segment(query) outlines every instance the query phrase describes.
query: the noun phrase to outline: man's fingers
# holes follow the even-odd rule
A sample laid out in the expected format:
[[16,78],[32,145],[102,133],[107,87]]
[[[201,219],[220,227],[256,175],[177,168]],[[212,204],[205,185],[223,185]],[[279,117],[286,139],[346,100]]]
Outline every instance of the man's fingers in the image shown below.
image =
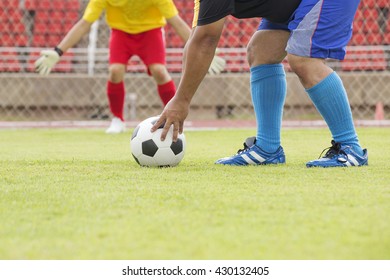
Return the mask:
[[[156,131],[157,129],[162,128],[161,138],[160,136],[161,141],[164,141],[168,133],[171,126],[172,125],[174,126],[173,141],[176,141],[178,137],[179,126],[178,125],[167,120],[164,116],[165,115],[161,115],[154,125],[152,126],[151,131],[152,133]],[[175,128],[176,130],[176,137],[175,134]]]
[[161,141],[165,141],[166,137],[169,132],[171,126],[173,126],[173,130],[172,141],[175,142],[177,141],[180,128],[179,123],[177,122],[170,122],[166,121],[164,126],[162,130],[161,137]]
[[173,139],[172,137],[173,142],[176,142],[178,138],[178,136],[180,129],[179,122],[174,122],[173,125]]
[[226,65],[226,60],[218,56],[214,56],[214,57],[210,66],[208,73],[212,75],[220,74],[224,69]]
[[46,76],[49,75],[50,71],[51,73],[51,68],[49,67],[45,67],[42,72],[44,73],[42,74]]
[[184,124],[183,126],[184,122],[180,122],[179,125],[179,134],[182,134],[184,129]]
[[42,70],[43,66],[42,64],[38,64],[37,66],[36,64],[35,70],[36,68],[36,72],[40,72]]
[[37,72],[41,75],[48,75],[50,73],[51,69],[51,68],[46,65],[45,61],[46,57],[45,56],[41,56],[35,63],[35,67],[36,71]]
[[40,54],[40,57],[36,60],[35,65],[36,72],[39,72],[40,75],[48,75],[51,71],[54,66],[59,60],[59,56],[57,52],[53,50],[42,50]]
[[45,57],[40,57],[37,61],[36,59],[35,65],[35,67],[38,71],[39,69],[42,65],[43,63],[43,59],[44,61]]
[[162,131],[160,139],[162,140],[160,141],[164,141],[166,139],[166,135],[168,134],[171,124],[172,123],[170,123],[167,121],[166,121]]
[[219,73],[215,70],[215,69],[214,65],[213,65],[209,68],[208,72],[210,75],[214,75]]
[[38,70],[39,74],[42,75],[48,75],[50,71],[51,70],[47,67],[43,65],[41,65]]
[[165,118],[162,114],[153,126],[152,125],[151,132],[154,132],[159,128],[165,123]]

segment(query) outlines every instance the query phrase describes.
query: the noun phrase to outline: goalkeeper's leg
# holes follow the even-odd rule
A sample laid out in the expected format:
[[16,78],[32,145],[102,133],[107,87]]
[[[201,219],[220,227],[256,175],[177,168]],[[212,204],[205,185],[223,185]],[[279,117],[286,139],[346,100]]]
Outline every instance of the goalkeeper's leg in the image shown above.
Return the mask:
[[166,105],[175,94],[176,90],[176,87],[171,77],[168,72],[166,67],[162,64],[151,64],[148,68],[150,72],[157,84],[157,90],[160,98],[164,105]]
[[125,126],[123,114],[124,105],[125,97],[125,89],[123,80],[125,71],[125,65],[121,64],[111,64],[109,68],[109,79],[107,83],[107,94],[109,105],[113,118],[110,127],[105,131],[108,133],[119,133],[124,132]]
[[157,28],[146,32],[139,43],[143,47],[138,49],[137,55],[138,55],[147,67],[149,75],[153,77],[157,85],[157,90],[160,98],[163,104],[166,105],[176,93],[176,87],[166,67],[166,58],[164,37],[161,28]]

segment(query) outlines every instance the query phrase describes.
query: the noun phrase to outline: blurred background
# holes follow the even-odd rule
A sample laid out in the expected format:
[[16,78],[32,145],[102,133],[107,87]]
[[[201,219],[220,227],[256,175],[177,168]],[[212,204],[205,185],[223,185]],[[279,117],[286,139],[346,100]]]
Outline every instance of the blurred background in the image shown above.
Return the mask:
[[[34,63],[42,49],[53,48],[82,16],[88,0],[0,0],[0,121],[8,121],[105,120],[111,118],[106,97],[106,82],[108,70],[108,49],[109,29],[103,17],[94,24],[89,36],[85,36],[81,42],[62,57],[60,62],[48,77],[42,77],[34,72]],[[354,117],[358,120],[389,119],[390,112],[390,0],[362,0],[355,18],[353,36],[348,47],[346,59],[342,61],[328,61],[329,65],[335,69],[341,76],[347,89]],[[219,55],[226,59],[227,66],[224,72],[219,76],[207,75],[193,101],[188,120],[224,120],[228,121],[253,119],[254,115],[249,88],[249,69],[246,59],[246,46],[261,19],[240,20],[230,17],[227,22],[219,45]],[[160,113],[163,107],[157,94],[154,82],[147,74],[145,67],[135,56],[129,63],[125,81],[127,93],[126,97],[125,116],[127,121],[140,120]],[[284,120],[317,120],[321,119],[295,75],[290,72],[288,62],[284,61],[288,82],[288,92],[284,112]],[[165,29],[168,68],[177,85],[180,79],[182,53],[184,44],[171,27],[167,25]],[[191,25],[193,14],[193,1],[185,0],[174,0],[181,16]]]

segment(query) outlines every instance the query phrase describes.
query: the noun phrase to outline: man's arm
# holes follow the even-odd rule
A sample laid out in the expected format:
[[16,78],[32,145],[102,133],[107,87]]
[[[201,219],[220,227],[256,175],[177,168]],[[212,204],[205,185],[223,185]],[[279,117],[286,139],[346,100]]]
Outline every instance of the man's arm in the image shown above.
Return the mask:
[[[180,36],[182,40],[186,43],[189,39],[191,35],[191,30],[185,21],[178,15],[174,16],[174,17],[167,19],[167,22],[174,28],[176,33]],[[209,75],[210,74],[219,74],[225,68],[226,62],[225,60],[217,55],[215,55],[208,70]]]
[[163,141],[171,125],[173,125],[173,140],[176,141],[178,134],[183,132],[183,123],[188,114],[189,105],[195,93],[206,74],[213,58],[221,35],[225,20],[225,18],[207,25],[195,27],[193,31],[190,39],[186,45],[183,62],[184,62],[183,73],[181,80],[176,93],[172,99],[166,106],[159,119],[152,129],[154,132],[161,124],[165,123],[161,137]]
[[175,31],[185,43],[187,42],[190,37],[191,30],[189,26],[187,24],[179,15],[176,15],[168,19],[167,20],[168,24],[169,24],[173,27]]
[[89,31],[92,23],[82,19],[76,23],[62,40],[56,47],[54,50],[50,49],[41,51],[41,55],[39,59],[35,63],[36,71],[43,75],[48,75],[51,71],[51,70],[59,60],[61,55],[80,41],[83,36]]
[[57,47],[61,49],[64,53],[65,52],[70,48],[77,44],[81,39],[84,35],[88,33],[91,27],[92,23],[89,22],[83,19],[80,19],[71,29],[66,35],[63,39],[58,45]]

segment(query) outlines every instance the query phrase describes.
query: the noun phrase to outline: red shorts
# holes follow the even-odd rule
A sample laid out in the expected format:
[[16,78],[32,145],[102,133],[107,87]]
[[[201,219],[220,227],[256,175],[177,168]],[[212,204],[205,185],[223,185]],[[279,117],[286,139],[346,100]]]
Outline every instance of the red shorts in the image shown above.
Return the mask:
[[[165,42],[162,31],[162,28],[159,28],[137,34],[129,34],[120,30],[112,29],[109,44],[109,63],[112,64],[114,63],[127,64],[130,58],[134,55],[140,56],[139,57],[147,67],[151,64],[155,64],[156,63],[165,65]],[[149,70],[148,72],[150,76]]]

